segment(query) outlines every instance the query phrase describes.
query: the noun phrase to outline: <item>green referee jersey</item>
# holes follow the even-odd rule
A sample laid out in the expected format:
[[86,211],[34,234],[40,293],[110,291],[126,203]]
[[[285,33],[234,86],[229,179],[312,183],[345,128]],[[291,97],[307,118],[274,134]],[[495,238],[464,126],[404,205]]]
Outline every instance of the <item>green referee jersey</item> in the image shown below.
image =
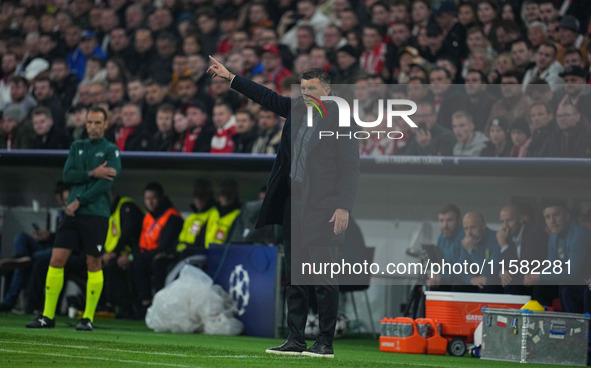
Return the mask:
[[72,186],[68,199],[68,204],[77,199],[80,201],[80,206],[76,214],[80,215],[97,216],[108,218],[110,217],[110,212],[111,202],[110,198],[111,188],[114,181],[89,177],[88,173],[102,164],[106,161],[107,167],[115,169],[118,177],[121,169],[120,153],[118,147],[104,138],[93,140],[88,139],[75,141],[71,146],[67,160],[63,170],[63,181]]

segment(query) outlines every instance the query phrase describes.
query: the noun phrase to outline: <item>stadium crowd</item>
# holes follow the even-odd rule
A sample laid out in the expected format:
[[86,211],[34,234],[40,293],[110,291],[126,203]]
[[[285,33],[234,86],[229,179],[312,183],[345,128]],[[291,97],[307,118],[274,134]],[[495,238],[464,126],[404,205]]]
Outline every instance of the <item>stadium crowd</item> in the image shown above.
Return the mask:
[[[355,91],[375,98],[376,85],[397,84],[401,95],[418,102],[419,129],[408,129],[399,123],[388,129],[404,131],[401,139],[374,137],[360,142],[361,155],[441,155],[511,157],[591,157],[590,92],[588,87],[591,46],[588,39],[591,2],[583,0],[458,0],[288,0],[266,1],[222,0],[103,1],[99,0],[48,1],[2,1],[0,20],[0,109],[2,113],[0,149],[67,149],[71,141],[85,137],[84,115],[90,105],[99,105],[109,110],[109,129],[106,136],[123,151],[149,151],[274,154],[278,146],[283,121],[278,116],[233,92],[228,82],[207,75],[208,55],[213,55],[236,74],[245,76],[287,96],[303,70],[318,67],[330,73],[333,83],[355,85]],[[377,114],[377,106],[370,101],[365,108],[367,114]]]

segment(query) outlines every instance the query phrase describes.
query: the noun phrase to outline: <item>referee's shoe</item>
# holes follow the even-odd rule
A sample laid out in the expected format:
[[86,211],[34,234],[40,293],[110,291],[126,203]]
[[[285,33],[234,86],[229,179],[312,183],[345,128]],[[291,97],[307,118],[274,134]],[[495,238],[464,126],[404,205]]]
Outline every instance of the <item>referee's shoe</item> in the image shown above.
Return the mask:
[[75,328],[76,330],[81,331],[92,331],[93,329],[93,325],[90,319],[86,318],[81,318]]
[[27,324],[26,325],[27,328],[54,328],[55,326],[55,319],[51,319],[45,316],[41,315],[39,315],[32,321]]

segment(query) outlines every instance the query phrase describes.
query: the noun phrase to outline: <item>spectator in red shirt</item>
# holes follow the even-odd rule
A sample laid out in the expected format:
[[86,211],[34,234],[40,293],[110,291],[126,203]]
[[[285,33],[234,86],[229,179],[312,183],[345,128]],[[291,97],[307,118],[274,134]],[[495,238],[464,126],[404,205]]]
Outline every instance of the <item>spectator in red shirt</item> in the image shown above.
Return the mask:
[[237,16],[233,13],[226,13],[221,16],[220,22],[220,26],[222,33],[222,35],[217,46],[216,53],[225,55],[233,49],[232,37],[237,28]]
[[231,105],[227,103],[219,103],[214,106],[213,113],[213,120],[216,130],[214,135],[211,140],[211,146],[210,153],[232,153],[234,149],[234,142],[232,138],[236,133],[236,120]]
[[282,65],[279,51],[276,46],[269,45],[261,48],[261,59],[264,70],[263,75],[266,79],[274,83],[277,88],[277,92],[281,92],[281,81],[287,76],[293,74]]

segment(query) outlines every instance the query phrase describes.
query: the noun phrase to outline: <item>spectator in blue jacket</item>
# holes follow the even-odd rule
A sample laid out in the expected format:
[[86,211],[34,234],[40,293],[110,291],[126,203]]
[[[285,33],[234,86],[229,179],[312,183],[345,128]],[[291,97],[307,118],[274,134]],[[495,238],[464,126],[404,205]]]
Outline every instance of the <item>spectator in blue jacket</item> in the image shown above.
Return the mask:
[[[456,277],[465,285],[455,285],[451,290],[458,291],[478,291],[492,293],[502,293],[503,291],[497,275],[493,274],[493,270],[498,268],[498,262],[501,258],[500,247],[496,236],[496,232],[487,227],[485,220],[482,214],[475,212],[470,212],[465,214],[462,223],[465,235],[461,242],[462,246],[460,249],[460,262],[467,261],[468,265],[472,263],[478,264],[480,271],[480,275],[469,272],[464,272]],[[490,262],[492,259],[494,267],[491,271]]]
[[[464,231],[461,225],[461,213],[458,207],[453,204],[447,204],[438,212],[438,221],[441,232],[437,241],[437,245],[440,250],[442,258],[448,263],[458,262],[462,245],[461,241],[465,236]],[[454,280],[453,275],[445,273],[426,280],[428,287],[442,291],[450,290],[451,287],[445,285],[451,285]]]
[[106,61],[106,56],[98,42],[93,31],[87,30],[81,33],[80,38],[80,44],[73,52],[68,55],[66,60],[71,72],[77,75],[78,81],[80,81],[84,78],[87,58],[90,56],[96,56]]
[[[571,218],[570,213],[564,205],[559,203],[554,203],[545,207],[543,212],[546,224],[552,233],[548,242],[548,258],[552,263],[551,274],[533,274],[524,276],[524,285],[534,285],[538,283],[569,285],[562,288],[561,295],[561,300],[564,311],[578,313],[591,312],[591,294],[587,285],[590,274],[588,263],[591,253],[591,231],[580,223]],[[555,261],[562,261],[561,271],[555,266]],[[570,267],[565,263],[570,261]]]

